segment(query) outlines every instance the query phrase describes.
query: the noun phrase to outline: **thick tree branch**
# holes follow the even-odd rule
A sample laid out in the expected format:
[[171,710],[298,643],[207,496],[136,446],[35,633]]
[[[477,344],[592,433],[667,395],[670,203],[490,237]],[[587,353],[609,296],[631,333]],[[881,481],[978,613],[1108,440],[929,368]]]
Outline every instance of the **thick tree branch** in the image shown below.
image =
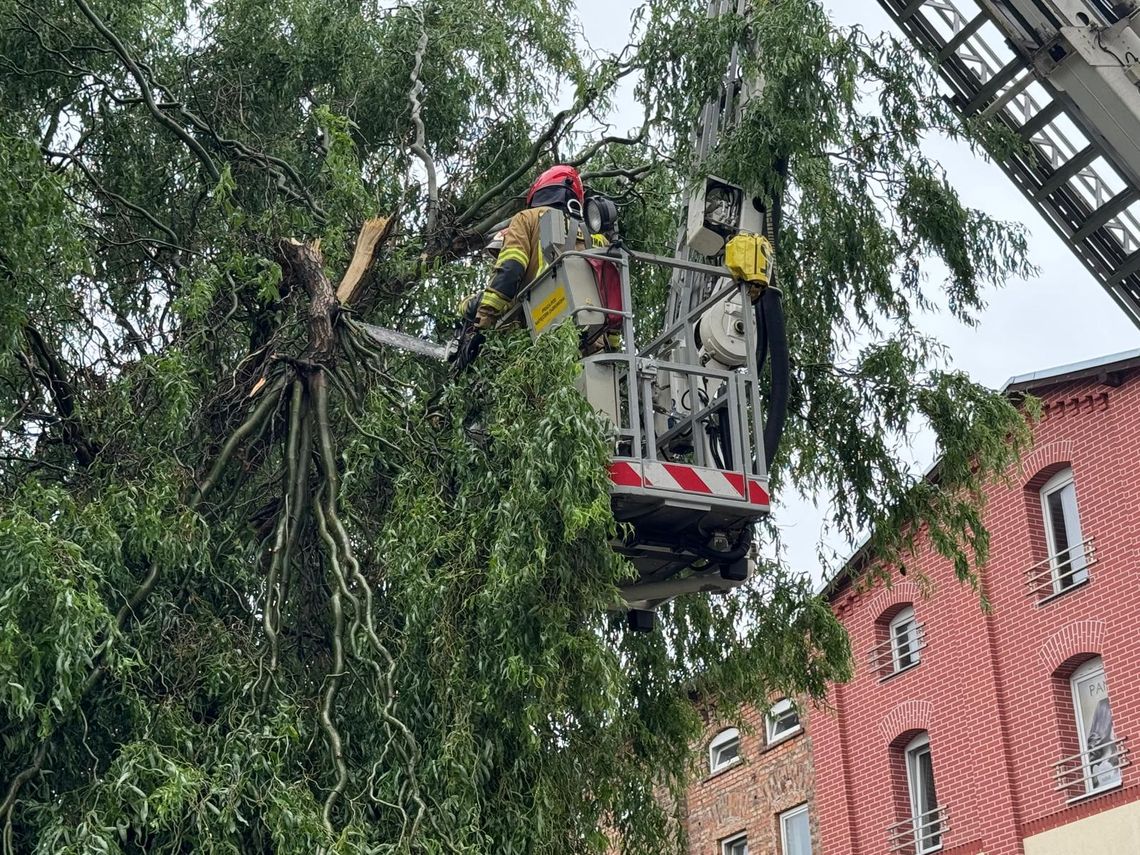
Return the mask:
[[58,358],[35,327],[29,324],[24,327],[25,336],[39,370],[39,378],[45,385],[59,415],[65,441],[71,446],[79,464],[85,468],[91,465],[99,450],[97,445],[88,439],[85,431],[76,414],[75,392]]
[[387,217],[367,219],[360,230],[349,266],[337,287],[336,296],[339,303],[346,306],[354,304],[363,294],[362,284],[366,275],[373,267],[377,259],[380,248],[391,234],[396,222],[396,214]]
[[317,243],[303,243],[293,240],[282,240],[278,245],[286,275],[303,286],[309,297],[309,357],[318,362],[331,363],[335,352],[335,338],[333,323],[340,306],[336,293],[324,270],[323,258]]

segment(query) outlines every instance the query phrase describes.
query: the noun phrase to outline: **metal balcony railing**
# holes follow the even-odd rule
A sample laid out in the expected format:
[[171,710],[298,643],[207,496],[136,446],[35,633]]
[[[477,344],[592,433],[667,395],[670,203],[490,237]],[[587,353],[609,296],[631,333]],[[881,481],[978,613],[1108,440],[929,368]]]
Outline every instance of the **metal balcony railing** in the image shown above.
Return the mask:
[[1094,540],[1090,537],[1084,541],[1059,552],[1031,566],[1026,572],[1027,595],[1033,597],[1039,603],[1090,580],[1091,576],[1089,569],[1097,561]]
[[923,624],[914,622],[905,633],[888,638],[872,647],[868,652],[868,660],[871,668],[882,679],[919,663],[921,656],[920,651],[926,647],[925,628]]
[[1121,736],[1057,761],[1054,765],[1057,791],[1067,792],[1070,798],[1078,798],[1120,786],[1122,779],[1122,769],[1131,763],[1126,738]]
[[940,806],[891,826],[887,829],[888,849],[890,855],[920,855],[937,851],[942,848],[944,835],[949,831],[947,810],[945,806]]

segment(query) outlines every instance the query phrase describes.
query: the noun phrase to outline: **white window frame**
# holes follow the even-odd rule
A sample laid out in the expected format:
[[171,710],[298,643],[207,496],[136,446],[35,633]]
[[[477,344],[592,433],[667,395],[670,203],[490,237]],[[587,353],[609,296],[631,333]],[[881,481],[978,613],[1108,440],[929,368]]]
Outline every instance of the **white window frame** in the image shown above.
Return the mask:
[[[888,634],[891,652],[892,673],[897,673],[918,665],[921,660],[921,655],[919,649],[918,626],[914,607],[909,605],[902,609],[898,613],[888,624]],[[909,623],[911,627],[907,631],[907,639],[908,649],[905,655],[910,657],[910,661],[905,664],[901,663],[903,657],[899,636],[899,630]]]
[[1080,702],[1078,684],[1087,680],[1099,678],[1105,681],[1106,700],[1110,700],[1111,694],[1107,686],[1107,679],[1102,658],[1096,657],[1084,663],[1076,669],[1070,679],[1070,686],[1073,702],[1075,724],[1077,730],[1081,754],[1082,769],[1085,791],[1082,797],[1118,788],[1122,785],[1122,776],[1119,765],[1119,754],[1117,754],[1118,760],[1116,780],[1106,784],[1094,786],[1093,781],[1092,768],[1084,762],[1090,749],[1088,742],[1089,723],[1085,722]]
[[[722,841],[721,848],[722,855],[748,855],[747,833],[741,833]],[[739,844],[743,844],[743,849],[738,849],[734,848]]]
[[[935,852],[943,848],[944,834],[940,824],[937,832],[938,842],[933,845],[927,845],[925,839],[930,832],[921,828],[922,816],[930,811],[922,811],[923,795],[922,788],[923,784],[918,761],[923,754],[931,755],[929,734],[925,732],[918,736],[907,745],[904,754],[908,790],[911,806],[911,818],[914,825],[915,851],[918,855]],[[935,808],[939,807],[935,797]]]
[[[708,756],[710,773],[716,773],[735,765],[741,761],[740,746],[740,736],[738,728],[726,728],[718,733],[710,742]],[[737,748],[736,756],[722,762],[718,762],[720,752],[727,746],[734,743]]]
[[[781,832],[781,851],[782,855],[786,855],[789,851],[788,840],[788,821],[797,817],[801,814],[808,814],[808,806],[806,803],[795,808],[779,813]],[[810,818],[809,816],[808,836],[808,851],[811,852],[812,848],[810,826]]]
[[[1054,594],[1059,594],[1081,585],[1089,579],[1088,563],[1080,521],[1079,509],[1075,489],[1075,478],[1071,468],[1065,468],[1050,478],[1040,490],[1040,498]],[[1069,543],[1067,558],[1062,559],[1055,538],[1052,514],[1049,505],[1049,498],[1058,492],[1061,496],[1063,523]],[[1079,567],[1063,580],[1060,575],[1079,563]]]
[[[783,698],[772,706],[765,717],[767,743],[770,747],[794,736],[802,731],[802,727],[799,717],[799,713],[791,699]],[[795,724],[784,730],[779,730],[781,723],[787,718],[789,713],[795,715]]]

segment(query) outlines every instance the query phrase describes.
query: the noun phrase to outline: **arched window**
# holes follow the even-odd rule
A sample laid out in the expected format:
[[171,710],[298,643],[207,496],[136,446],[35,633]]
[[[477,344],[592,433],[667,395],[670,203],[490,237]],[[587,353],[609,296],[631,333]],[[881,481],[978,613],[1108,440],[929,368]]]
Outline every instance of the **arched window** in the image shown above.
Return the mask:
[[1123,744],[1114,731],[1107,679],[1102,659],[1096,656],[1080,665],[1073,673],[1070,679],[1074,718],[1080,750],[1078,757],[1062,760],[1058,766],[1059,778],[1070,792],[1076,791],[1077,795],[1086,795],[1117,787],[1122,783],[1121,768],[1125,756]]
[[715,773],[736,763],[740,758],[740,738],[738,728],[727,728],[716,735],[709,745],[709,764],[711,773]]
[[880,679],[887,679],[918,664],[921,656],[920,651],[925,645],[925,627],[917,621],[914,606],[909,603],[901,603],[887,610],[876,621],[876,644],[871,649],[868,656],[872,670],[879,674]]
[[932,755],[928,733],[922,732],[907,745],[904,752],[907,783],[911,809],[911,823],[917,853],[928,853],[940,849],[942,844],[942,811],[938,803],[935,786]]
[[894,673],[918,664],[920,659],[919,626],[916,621],[915,612],[913,606],[907,606],[898,612],[888,625],[888,633],[891,650],[891,662]]
[[1074,476],[1071,468],[1065,468],[1053,475],[1040,490],[1041,503],[1049,560],[1052,593],[1057,594],[1083,583],[1088,579],[1087,545],[1082,534],[1078,510]]

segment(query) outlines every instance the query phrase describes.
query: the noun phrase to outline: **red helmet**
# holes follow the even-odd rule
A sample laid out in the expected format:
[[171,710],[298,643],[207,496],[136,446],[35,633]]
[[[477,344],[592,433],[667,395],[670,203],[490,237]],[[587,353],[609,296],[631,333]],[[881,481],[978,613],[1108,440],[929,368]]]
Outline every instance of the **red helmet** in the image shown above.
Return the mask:
[[534,195],[538,190],[549,187],[562,186],[568,187],[580,203],[584,205],[584,190],[582,181],[578,172],[574,167],[566,165],[556,165],[542,172],[536,179],[527,192],[526,203],[529,206]]

